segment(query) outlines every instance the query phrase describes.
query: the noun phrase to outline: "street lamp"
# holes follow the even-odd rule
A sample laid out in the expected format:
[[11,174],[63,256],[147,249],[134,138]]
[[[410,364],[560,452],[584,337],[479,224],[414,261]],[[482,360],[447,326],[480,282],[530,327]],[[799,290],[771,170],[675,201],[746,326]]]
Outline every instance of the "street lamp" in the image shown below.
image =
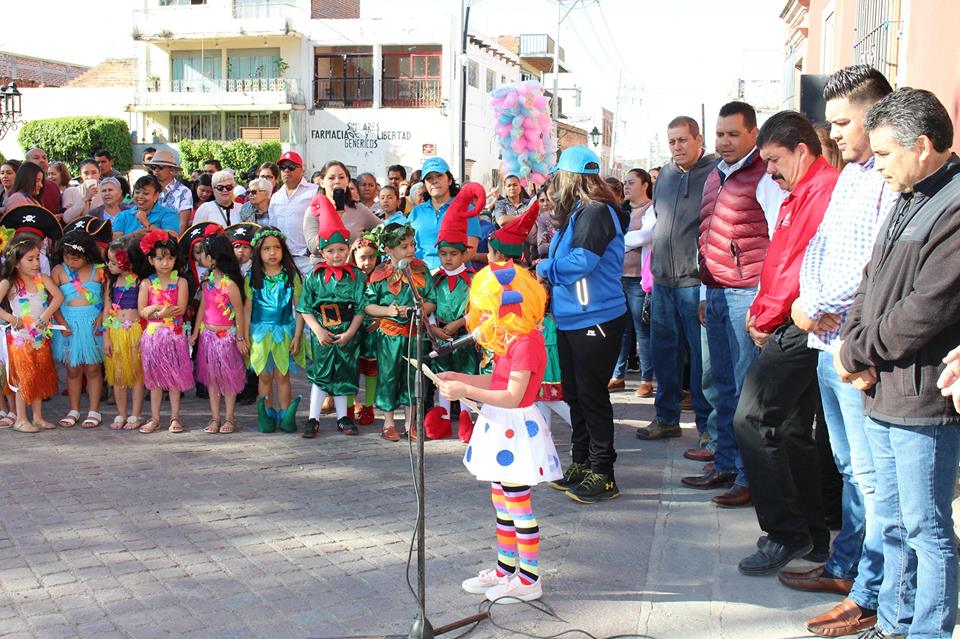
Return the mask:
[[593,144],[596,148],[599,144],[601,133],[595,125],[589,133]]
[[19,91],[15,82],[11,82],[9,86],[5,85],[0,87],[0,140],[4,137],[8,131],[14,128],[21,122],[20,117],[22,112],[21,103],[21,99],[22,95]]

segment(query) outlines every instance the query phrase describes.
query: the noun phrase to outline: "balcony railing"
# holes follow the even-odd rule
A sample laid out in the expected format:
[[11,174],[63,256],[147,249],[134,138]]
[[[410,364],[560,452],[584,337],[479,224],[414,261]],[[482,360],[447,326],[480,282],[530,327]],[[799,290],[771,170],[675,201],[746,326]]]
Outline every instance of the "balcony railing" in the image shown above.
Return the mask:
[[151,80],[141,83],[141,89],[147,92],[158,93],[162,92],[185,93],[215,93],[222,92],[235,93],[296,92],[296,80],[283,78],[259,78],[225,79],[214,79],[170,80],[171,81]]
[[[547,34],[524,34],[520,36],[519,57],[553,57],[555,49],[555,42],[553,38]],[[559,58],[561,61],[565,60],[564,50],[561,46],[559,49]]]
[[383,78],[383,92],[382,101],[384,107],[407,107],[418,108],[439,107],[441,103],[441,79],[417,79]]
[[317,108],[335,108],[339,107],[354,108],[366,108],[371,107],[373,103],[374,81],[372,77],[353,78],[331,77],[316,77],[314,81],[314,103]]

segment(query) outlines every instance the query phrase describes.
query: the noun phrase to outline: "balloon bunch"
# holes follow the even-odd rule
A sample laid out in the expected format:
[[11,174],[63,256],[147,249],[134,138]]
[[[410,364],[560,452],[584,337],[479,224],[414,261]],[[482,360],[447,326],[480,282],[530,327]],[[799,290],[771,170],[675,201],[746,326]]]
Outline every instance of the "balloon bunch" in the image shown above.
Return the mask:
[[550,169],[554,163],[555,144],[552,134],[552,121],[548,110],[549,102],[545,95],[543,86],[535,81],[526,81],[517,84],[505,85],[491,92],[491,103],[497,117],[494,129],[501,149],[502,175],[517,175],[525,187],[530,181],[540,186],[546,181]]

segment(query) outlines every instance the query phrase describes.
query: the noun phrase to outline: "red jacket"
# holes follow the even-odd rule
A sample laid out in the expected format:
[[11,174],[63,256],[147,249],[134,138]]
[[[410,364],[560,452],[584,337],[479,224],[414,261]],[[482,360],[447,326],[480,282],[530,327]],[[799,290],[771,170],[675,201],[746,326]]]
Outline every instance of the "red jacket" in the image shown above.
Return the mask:
[[750,317],[755,318],[757,330],[769,334],[789,319],[792,304],[799,295],[799,274],[804,255],[808,245],[820,225],[840,172],[820,156],[811,166],[781,205],[775,231],[762,267],[759,292],[750,309]]
[[756,198],[756,187],[765,172],[765,165],[756,150],[752,156],[742,167],[725,179],[719,168],[712,172],[705,183],[700,214],[699,262],[701,282],[707,286],[727,288],[751,288],[757,286],[769,242],[768,228],[762,207]]

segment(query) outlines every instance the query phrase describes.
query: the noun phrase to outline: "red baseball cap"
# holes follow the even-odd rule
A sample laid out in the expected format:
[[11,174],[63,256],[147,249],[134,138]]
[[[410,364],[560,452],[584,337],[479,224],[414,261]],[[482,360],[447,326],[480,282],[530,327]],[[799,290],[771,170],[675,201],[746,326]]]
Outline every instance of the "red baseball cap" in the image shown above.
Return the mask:
[[282,154],[277,161],[278,165],[280,162],[287,161],[291,162],[301,167],[303,166],[303,162],[301,157],[298,153],[291,151],[287,151]]

